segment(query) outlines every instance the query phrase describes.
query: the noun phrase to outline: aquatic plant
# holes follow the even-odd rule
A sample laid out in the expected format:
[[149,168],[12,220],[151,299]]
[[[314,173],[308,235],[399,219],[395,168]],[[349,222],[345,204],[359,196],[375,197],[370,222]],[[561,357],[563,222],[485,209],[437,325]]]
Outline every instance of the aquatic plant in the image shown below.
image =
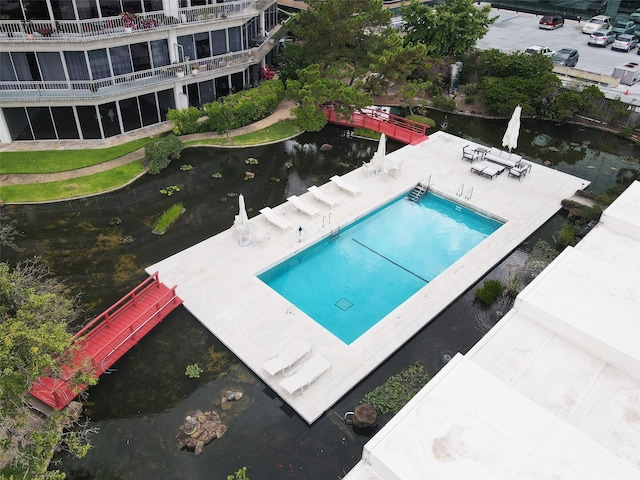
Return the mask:
[[249,157],[249,158],[245,160],[245,164],[252,165],[256,165],[259,163],[258,159],[251,157]]
[[186,366],[185,375],[189,377],[190,378],[199,378],[203,371],[197,363],[192,364]]
[[157,221],[154,226],[152,232],[155,234],[161,234],[165,233],[172,224],[181,216],[185,209],[182,203],[178,202],[165,211]]
[[161,189],[159,192],[168,196],[172,196],[175,193],[180,191],[180,189],[178,186],[172,185],[171,186],[167,186],[165,189]]
[[424,365],[417,363],[407,369],[391,377],[382,385],[367,394],[363,397],[362,404],[371,404],[382,413],[397,413],[429,380],[429,376]]
[[476,289],[475,296],[477,300],[486,305],[490,305],[494,303],[502,294],[504,290],[504,285],[498,280],[485,280],[480,288]]
[[194,167],[193,166],[188,164],[183,164],[185,165],[181,165],[180,168],[181,171],[188,171],[193,170]]
[[222,174],[218,172],[217,172],[213,174],[212,173],[212,178],[218,179],[222,178]]
[[249,480],[249,476],[248,478],[246,472],[248,467],[244,466],[233,474],[227,476],[227,480]]

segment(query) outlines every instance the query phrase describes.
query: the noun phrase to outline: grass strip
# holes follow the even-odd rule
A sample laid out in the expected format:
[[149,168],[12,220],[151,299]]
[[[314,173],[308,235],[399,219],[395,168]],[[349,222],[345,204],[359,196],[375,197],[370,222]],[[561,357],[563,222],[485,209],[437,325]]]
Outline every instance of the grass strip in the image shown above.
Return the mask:
[[68,180],[35,184],[9,185],[0,187],[0,198],[8,203],[41,202],[79,197],[108,191],[123,186],[145,171],[142,161],[135,161],[108,171],[82,177],[73,178]]
[[215,138],[194,140],[182,143],[185,145],[204,145],[237,146],[244,146],[255,145],[278,141],[288,138],[302,132],[302,130],[297,126],[293,120],[285,120],[274,124],[261,130],[231,137],[219,137]]
[[0,166],[0,174],[42,174],[69,171],[98,164],[121,157],[142,148],[155,138],[150,137],[132,141],[124,144],[108,148],[100,149],[56,150],[31,151],[27,152],[2,152]]
[[153,229],[152,233],[160,235],[165,233],[172,224],[181,216],[185,209],[183,204],[179,202],[168,208],[160,217],[156,222]]

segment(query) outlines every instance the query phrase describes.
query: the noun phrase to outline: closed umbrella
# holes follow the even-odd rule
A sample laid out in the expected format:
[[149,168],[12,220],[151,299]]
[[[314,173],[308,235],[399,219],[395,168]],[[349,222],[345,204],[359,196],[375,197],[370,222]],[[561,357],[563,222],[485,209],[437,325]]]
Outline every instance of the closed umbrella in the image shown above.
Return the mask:
[[248,224],[248,216],[246,210],[244,197],[241,193],[239,196],[239,214],[237,219],[237,223],[244,226]]
[[381,159],[385,157],[386,153],[386,137],[384,133],[382,133],[380,138],[378,147],[376,152],[374,156]]
[[502,146],[507,147],[510,151],[516,148],[519,134],[520,124],[520,119],[522,108],[518,105],[515,109],[509,122],[505,133],[502,140]]

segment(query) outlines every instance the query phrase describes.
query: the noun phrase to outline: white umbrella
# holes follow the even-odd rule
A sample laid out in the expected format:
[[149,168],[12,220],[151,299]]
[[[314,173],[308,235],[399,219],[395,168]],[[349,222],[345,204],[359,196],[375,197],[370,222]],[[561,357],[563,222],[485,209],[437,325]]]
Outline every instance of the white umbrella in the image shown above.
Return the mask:
[[386,153],[386,137],[384,133],[382,133],[380,138],[378,147],[374,157],[377,157],[381,159],[385,157]]
[[237,223],[240,225],[244,226],[248,224],[248,216],[246,210],[244,197],[241,193],[239,196],[239,214],[237,218]]
[[520,118],[522,109],[519,105],[515,108],[505,133],[502,140],[502,146],[507,147],[510,151],[516,148],[519,134],[520,124]]

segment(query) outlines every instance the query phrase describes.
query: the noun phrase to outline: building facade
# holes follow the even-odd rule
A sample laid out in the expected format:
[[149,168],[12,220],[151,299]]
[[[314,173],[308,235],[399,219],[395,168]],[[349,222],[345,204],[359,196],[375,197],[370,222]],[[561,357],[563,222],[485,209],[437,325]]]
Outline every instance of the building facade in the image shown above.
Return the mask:
[[608,15],[614,18],[627,16],[632,13],[635,9],[640,8],[640,1],[636,0],[497,0],[491,2],[492,7],[539,14],[548,13],[560,14],[571,19],[587,19],[595,15],[602,14]]
[[163,122],[169,109],[203,105],[233,92],[255,85],[261,78],[261,67],[272,60],[281,28],[278,18],[277,0],[0,0],[0,142],[66,140],[98,140],[113,137]]

